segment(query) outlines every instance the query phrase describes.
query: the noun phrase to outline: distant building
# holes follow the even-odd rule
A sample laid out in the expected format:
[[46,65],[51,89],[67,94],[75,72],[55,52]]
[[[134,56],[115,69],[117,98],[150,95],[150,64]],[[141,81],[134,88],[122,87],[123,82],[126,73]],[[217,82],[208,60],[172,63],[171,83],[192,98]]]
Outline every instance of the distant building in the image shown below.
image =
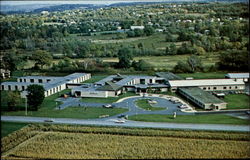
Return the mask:
[[204,91],[201,89],[197,87],[190,87],[186,88],[180,88],[178,89],[178,93],[179,93],[187,99],[187,100],[192,102],[198,106],[204,109],[217,109],[217,110],[221,109],[225,109],[227,105],[227,103],[209,93]]
[[131,30],[140,29],[142,30],[146,27],[142,26],[131,26],[131,28],[130,26]]
[[49,15],[49,12],[47,11],[42,11],[41,14],[44,15]]
[[245,84],[243,80],[241,79],[202,79],[193,79],[189,80],[170,80],[168,81],[169,85],[171,91],[175,92],[178,88],[189,87],[198,87],[206,91],[244,91],[245,89]]
[[5,69],[0,69],[1,78],[3,79],[8,78],[10,78],[10,74],[11,72],[9,70]]
[[45,97],[46,97],[61,91],[67,88],[67,84],[81,83],[82,82],[86,80],[91,78],[91,75],[87,73],[74,73],[64,77],[57,77],[37,76],[33,76],[19,77],[17,80],[17,82],[5,82],[1,83],[1,90],[12,91],[18,90],[19,91],[25,91],[29,85],[36,84],[41,85],[44,87],[45,91],[44,93]]
[[250,74],[248,73],[229,73],[225,75],[225,78],[236,79],[241,79],[245,82],[249,82],[250,76]]

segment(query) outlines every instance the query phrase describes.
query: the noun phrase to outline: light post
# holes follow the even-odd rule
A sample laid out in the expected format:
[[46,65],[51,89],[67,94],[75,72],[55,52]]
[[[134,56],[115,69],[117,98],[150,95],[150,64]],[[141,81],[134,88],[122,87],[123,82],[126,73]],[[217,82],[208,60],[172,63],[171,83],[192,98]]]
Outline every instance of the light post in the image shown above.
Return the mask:
[[27,97],[25,95],[25,114],[27,117]]

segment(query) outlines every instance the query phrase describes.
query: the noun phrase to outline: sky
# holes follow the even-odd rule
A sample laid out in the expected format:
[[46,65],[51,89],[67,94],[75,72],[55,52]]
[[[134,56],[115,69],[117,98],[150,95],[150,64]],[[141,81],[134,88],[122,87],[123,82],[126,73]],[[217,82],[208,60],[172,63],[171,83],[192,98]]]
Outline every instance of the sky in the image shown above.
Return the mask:
[[108,5],[113,3],[128,2],[156,2],[167,1],[165,0],[122,0],[124,1],[118,0],[91,0],[93,1],[85,0],[77,0],[71,1],[63,0],[65,1],[60,0],[44,1],[39,0],[29,1],[23,1],[19,0],[13,1],[3,1],[1,0],[1,5],[20,5],[37,4],[52,4],[50,5],[57,4],[106,4]]

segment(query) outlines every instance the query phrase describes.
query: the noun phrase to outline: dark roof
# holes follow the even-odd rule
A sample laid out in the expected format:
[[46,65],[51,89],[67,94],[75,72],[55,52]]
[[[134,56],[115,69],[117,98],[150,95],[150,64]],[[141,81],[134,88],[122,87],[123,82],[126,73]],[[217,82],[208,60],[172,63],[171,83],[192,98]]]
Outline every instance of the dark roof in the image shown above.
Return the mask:
[[109,81],[105,83],[105,85],[95,90],[104,91],[116,91],[122,88],[122,86],[120,86],[110,81]]
[[174,74],[175,73],[169,72],[158,72],[155,74],[159,77],[161,77],[167,80],[182,80],[183,78]]

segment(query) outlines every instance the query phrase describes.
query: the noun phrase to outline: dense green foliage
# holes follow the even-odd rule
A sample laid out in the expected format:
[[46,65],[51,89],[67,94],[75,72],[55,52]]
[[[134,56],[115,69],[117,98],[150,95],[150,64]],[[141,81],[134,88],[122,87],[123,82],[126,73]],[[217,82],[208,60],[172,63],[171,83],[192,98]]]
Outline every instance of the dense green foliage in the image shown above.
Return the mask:
[[45,97],[44,93],[45,91],[44,87],[40,85],[35,84],[33,85],[29,85],[26,90],[27,90],[28,93],[27,98],[27,102],[30,108],[30,110],[32,110],[37,111],[39,106],[41,105]]
[[[79,9],[60,12],[52,12],[47,15],[34,14],[0,15],[1,36],[1,42],[0,49],[3,56],[4,67],[13,71],[22,67],[27,60],[34,60],[36,65],[35,69],[43,68],[44,64],[51,68],[50,55],[54,58],[68,57],[73,58],[116,57],[124,47],[129,48],[133,57],[138,56],[147,56],[182,55],[186,54],[203,55],[209,56],[212,52],[220,56],[220,61],[219,66],[214,66],[214,69],[233,70],[237,71],[245,68],[246,62],[245,60],[249,42],[249,6],[244,3],[181,3],[177,5],[170,3],[162,3],[158,4],[154,4],[117,7],[109,7],[100,9],[92,10]],[[84,71],[88,71],[92,68],[87,59],[84,63],[72,64],[72,67],[66,67],[68,71],[76,69]],[[107,65],[99,64],[91,71],[106,71],[118,65]],[[118,66],[127,68],[131,67],[128,61],[123,56],[123,65],[121,61]],[[229,59],[229,63],[224,63],[224,60],[231,57],[233,53],[237,54],[237,60]],[[130,26],[144,26],[144,29],[136,29],[132,30]],[[66,66],[61,65],[53,67],[61,71]],[[38,51],[44,56],[35,56]],[[163,40],[159,41],[162,36]]]

